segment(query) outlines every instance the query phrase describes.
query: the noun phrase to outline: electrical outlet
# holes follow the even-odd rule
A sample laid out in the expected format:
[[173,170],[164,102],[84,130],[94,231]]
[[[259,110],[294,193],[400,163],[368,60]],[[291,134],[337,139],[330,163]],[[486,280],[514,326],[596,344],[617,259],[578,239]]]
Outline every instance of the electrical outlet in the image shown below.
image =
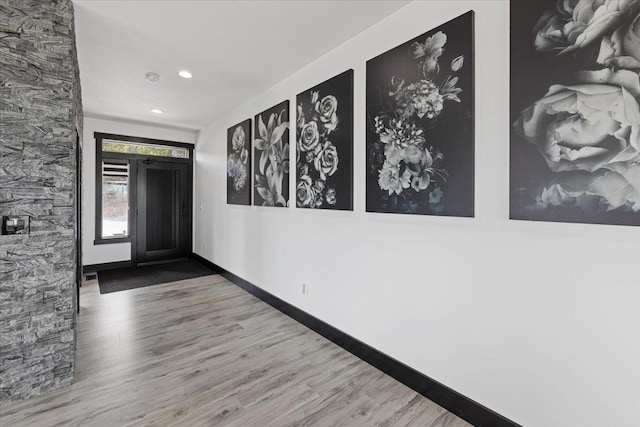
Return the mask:
[[302,283],[302,294],[305,295],[309,295],[309,284],[307,283]]

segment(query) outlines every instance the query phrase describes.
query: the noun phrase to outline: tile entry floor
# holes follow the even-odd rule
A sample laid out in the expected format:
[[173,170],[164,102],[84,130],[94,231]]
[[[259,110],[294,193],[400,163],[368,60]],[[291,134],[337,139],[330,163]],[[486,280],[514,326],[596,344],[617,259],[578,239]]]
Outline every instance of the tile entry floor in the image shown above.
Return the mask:
[[461,427],[470,425],[449,412],[217,275],[103,295],[99,294],[97,281],[88,281],[81,289],[81,313],[78,319],[78,350],[75,382],[69,387],[24,401],[6,402],[0,406],[0,426],[243,426],[390,426]]

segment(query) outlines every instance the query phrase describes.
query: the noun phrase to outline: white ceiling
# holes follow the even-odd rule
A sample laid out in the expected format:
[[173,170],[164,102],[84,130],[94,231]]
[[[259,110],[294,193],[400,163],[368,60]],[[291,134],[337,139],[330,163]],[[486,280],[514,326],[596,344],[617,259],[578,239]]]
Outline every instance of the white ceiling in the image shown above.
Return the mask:
[[[74,0],[77,42],[84,111],[86,115],[200,130],[222,113],[241,105],[406,4],[407,0],[341,1],[314,0],[266,1],[158,1]],[[144,79],[148,71],[160,73],[160,81],[152,84]],[[181,68],[193,72],[193,79],[181,79],[177,73]],[[150,113],[153,107],[165,111],[162,115]]]

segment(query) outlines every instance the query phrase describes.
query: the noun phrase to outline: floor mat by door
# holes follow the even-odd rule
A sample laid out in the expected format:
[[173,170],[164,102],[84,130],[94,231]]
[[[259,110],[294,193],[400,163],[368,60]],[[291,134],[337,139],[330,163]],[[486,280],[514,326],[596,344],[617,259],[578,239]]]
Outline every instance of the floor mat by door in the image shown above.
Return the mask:
[[137,267],[133,267],[114,270],[102,271],[97,273],[100,290],[101,294],[109,293],[154,285],[199,277],[219,273],[204,264],[192,259],[187,260]]

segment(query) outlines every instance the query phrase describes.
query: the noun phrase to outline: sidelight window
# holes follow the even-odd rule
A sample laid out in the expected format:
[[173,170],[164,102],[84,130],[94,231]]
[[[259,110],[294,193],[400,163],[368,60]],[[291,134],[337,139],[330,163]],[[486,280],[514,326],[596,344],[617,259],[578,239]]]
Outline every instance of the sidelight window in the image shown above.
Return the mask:
[[102,161],[102,238],[107,239],[129,237],[129,202],[130,170],[129,163],[106,161]]

